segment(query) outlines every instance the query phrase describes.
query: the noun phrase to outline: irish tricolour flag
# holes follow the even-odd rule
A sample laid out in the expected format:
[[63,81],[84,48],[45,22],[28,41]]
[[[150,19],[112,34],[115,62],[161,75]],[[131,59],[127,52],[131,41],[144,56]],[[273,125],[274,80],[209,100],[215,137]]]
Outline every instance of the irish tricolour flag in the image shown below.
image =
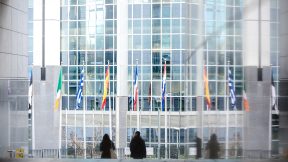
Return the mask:
[[61,96],[62,82],[62,68],[60,68],[59,78],[58,79],[57,94],[55,104],[54,111],[57,111],[59,107],[60,103]]

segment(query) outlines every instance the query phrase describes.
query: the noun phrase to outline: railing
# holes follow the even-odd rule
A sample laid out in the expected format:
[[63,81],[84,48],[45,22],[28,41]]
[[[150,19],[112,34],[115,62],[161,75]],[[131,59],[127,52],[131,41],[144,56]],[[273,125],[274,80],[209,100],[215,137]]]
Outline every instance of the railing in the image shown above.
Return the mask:
[[[25,153],[23,158],[58,158],[58,159],[62,158],[85,159],[101,159],[101,152],[94,149],[40,149],[38,150],[29,150],[29,154]],[[240,150],[229,149],[231,150],[220,150],[218,159],[265,159],[276,158],[271,155],[271,151],[263,150],[244,150],[238,149]],[[184,150],[184,152],[177,149],[170,149],[169,153],[167,157],[169,159],[195,159],[196,157],[195,153],[191,153],[194,155],[190,155],[190,153]],[[117,157],[119,159],[130,159],[130,150],[129,152],[123,148],[119,149],[116,149]],[[147,159],[158,159],[157,151],[157,147],[153,147],[149,154],[147,151]],[[201,150],[201,159],[209,159],[208,150]],[[163,159],[165,158],[165,150],[160,148],[160,158]],[[10,158],[15,158],[15,151],[9,150]]]

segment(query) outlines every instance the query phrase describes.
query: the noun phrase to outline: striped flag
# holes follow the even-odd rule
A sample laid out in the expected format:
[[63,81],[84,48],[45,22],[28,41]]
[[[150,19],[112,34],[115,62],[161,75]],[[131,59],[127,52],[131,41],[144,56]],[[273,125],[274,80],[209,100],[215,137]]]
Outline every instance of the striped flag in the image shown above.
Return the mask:
[[32,107],[32,102],[33,92],[32,94],[33,90],[33,82],[32,69],[31,71],[30,80],[28,92],[28,118],[31,119]]
[[206,103],[208,105],[206,105],[209,110],[211,107],[211,102],[209,90],[209,85],[208,80],[206,67],[204,67],[204,72],[203,76],[204,82],[204,88]]
[[275,110],[276,113],[279,114],[278,105],[277,107],[276,98],[276,92],[273,76],[273,72],[272,70],[271,79],[271,102],[272,110]]
[[104,88],[103,94],[102,101],[101,109],[103,110],[105,107],[107,99],[106,101],[106,99],[109,86],[109,76],[110,78],[109,69],[109,63],[106,69],[105,77]]
[[84,78],[84,68],[83,66],[80,76],[80,82],[78,88],[78,90],[76,96],[76,100],[77,104],[76,109],[79,109],[81,105],[80,106],[83,96],[83,92]]
[[137,109],[138,95],[138,71],[137,66],[136,64],[134,79],[134,104],[133,102],[134,111],[138,110]]
[[165,111],[165,104],[166,90],[166,63],[165,61],[163,74],[162,83],[162,111]]
[[251,111],[250,110],[248,99],[244,88],[243,91],[243,102],[244,110],[247,112]]
[[148,93],[149,97],[148,95],[148,101],[149,105],[151,105],[151,101],[152,97],[151,99],[152,93],[151,87],[152,89],[151,85],[152,86],[150,81]]
[[60,71],[58,79],[57,91],[56,89],[57,94],[55,104],[54,111],[57,111],[59,107],[60,103],[61,96],[62,82],[62,68],[60,68]]
[[236,99],[234,87],[233,80],[232,72],[231,71],[229,67],[228,69],[228,79],[229,93],[231,102],[231,106],[232,106],[235,111],[236,109]]

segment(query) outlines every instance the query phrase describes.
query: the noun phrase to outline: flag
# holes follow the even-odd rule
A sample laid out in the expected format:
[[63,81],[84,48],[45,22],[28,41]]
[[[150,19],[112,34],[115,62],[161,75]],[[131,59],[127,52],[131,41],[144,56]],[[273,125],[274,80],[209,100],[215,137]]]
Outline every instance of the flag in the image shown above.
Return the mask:
[[105,107],[106,103],[106,99],[109,86],[109,76],[110,78],[109,69],[109,63],[108,66],[106,69],[105,77],[104,88],[103,94],[102,101],[101,109],[103,110]]
[[203,76],[204,82],[204,87],[205,97],[208,110],[209,109],[211,108],[211,102],[209,90],[209,87],[207,74],[206,67],[204,67],[204,72]]
[[61,96],[62,82],[62,68],[60,68],[60,71],[58,79],[57,91],[56,89],[57,94],[55,104],[54,111],[57,111],[59,107]]
[[76,103],[77,101],[76,109],[80,108],[81,100],[82,102],[83,92],[84,78],[84,66],[81,71],[80,78],[80,82],[78,88],[78,90],[76,96]]
[[152,86],[150,81],[148,93],[149,97],[148,95],[148,102],[150,106],[151,104],[151,98],[152,94],[151,87],[152,89],[151,85]]
[[247,112],[251,111],[250,110],[248,99],[244,88],[243,91],[243,102],[244,110]]
[[165,61],[163,73],[162,84],[162,111],[165,111],[165,104],[166,90],[166,63]]
[[231,103],[232,108],[235,110],[236,110],[236,99],[234,87],[233,80],[232,72],[231,71],[229,67],[228,70],[228,80],[229,92]]
[[134,79],[134,104],[133,102],[134,111],[138,110],[137,109],[138,94],[138,71],[137,66],[136,64]]
[[28,115],[30,119],[31,116],[32,104],[32,97],[33,93],[32,95],[33,89],[33,82],[32,69],[31,71],[30,80],[28,92],[28,108],[29,112],[27,112],[31,115]]
[[272,110],[275,110],[277,114],[279,113],[276,101],[276,92],[273,76],[273,72],[272,70],[271,81],[271,102]]

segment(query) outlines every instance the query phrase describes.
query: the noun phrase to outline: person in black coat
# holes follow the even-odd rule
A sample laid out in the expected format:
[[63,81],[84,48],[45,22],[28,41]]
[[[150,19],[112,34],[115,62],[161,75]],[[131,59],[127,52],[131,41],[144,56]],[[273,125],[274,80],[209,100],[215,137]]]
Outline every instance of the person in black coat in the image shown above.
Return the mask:
[[111,149],[115,150],[115,146],[113,142],[110,139],[108,134],[104,134],[103,138],[100,144],[100,151],[102,151],[101,158],[111,159],[111,154],[110,149]]
[[202,147],[202,140],[200,138],[196,136],[196,159],[200,159],[202,156],[201,152],[202,150],[201,151]]
[[141,159],[146,158],[146,148],[145,141],[141,138],[140,133],[139,131],[136,131],[134,135],[134,136],[131,141],[130,146],[131,157],[135,159]]
[[208,157],[210,159],[217,159],[219,158],[220,146],[219,141],[218,143],[216,134],[212,134],[209,141],[208,142],[206,148],[209,152]]

